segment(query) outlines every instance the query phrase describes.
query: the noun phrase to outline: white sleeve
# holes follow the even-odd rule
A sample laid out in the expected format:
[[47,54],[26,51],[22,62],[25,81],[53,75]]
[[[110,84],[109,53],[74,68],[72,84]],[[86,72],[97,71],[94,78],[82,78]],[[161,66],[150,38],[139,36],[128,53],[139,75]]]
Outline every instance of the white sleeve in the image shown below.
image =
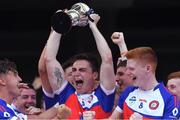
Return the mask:
[[114,109],[117,111],[121,113],[124,111],[118,106]]
[[107,90],[101,83],[100,85],[101,89],[105,92],[106,95],[109,95],[115,92],[115,86],[113,90]]
[[27,115],[23,114],[24,113],[20,113],[18,114],[16,115],[18,116],[14,116],[9,120],[27,120]]
[[18,120],[19,118],[17,116],[13,116],[10,120]]
[[52,93],[52,94],[45,91],[43,87],[42,89],[44,93],[47,97],[53,98],[56,93],[57,95],[61,93],[67,85],[68,83],[68,81],[64,80],[61,87],[57,90]]

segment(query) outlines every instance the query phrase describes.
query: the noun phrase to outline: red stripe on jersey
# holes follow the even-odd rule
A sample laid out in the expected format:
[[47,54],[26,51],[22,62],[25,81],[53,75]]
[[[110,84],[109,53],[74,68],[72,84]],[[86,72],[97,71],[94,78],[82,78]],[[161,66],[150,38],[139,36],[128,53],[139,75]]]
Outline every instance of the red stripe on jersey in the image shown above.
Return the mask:
[[[83,110],[83,109],[78,101],[78,99],[76,95],[75,94],[71,94],[73,95],[70,95],[65,104],[66,105],[70,108],[71,108],[72,113],[71,114],[69,118],[67,119],[80,119],[80,117],[84,111],[85,111],[87,110]],[[97,105],[98,106],[95,106],[88,111],[95,111],[95,119],[99,119],[108,118],[111,114],[111,112],[108,112],[108,113],[104,111],[103,110],[101,106]]]

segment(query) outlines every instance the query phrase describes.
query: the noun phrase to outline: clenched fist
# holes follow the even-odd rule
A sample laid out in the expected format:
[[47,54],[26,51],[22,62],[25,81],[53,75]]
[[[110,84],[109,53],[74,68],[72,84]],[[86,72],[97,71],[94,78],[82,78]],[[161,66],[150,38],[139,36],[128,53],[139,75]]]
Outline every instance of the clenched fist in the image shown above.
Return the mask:
[[64,104],[62,104],[58,106],[57,109],[58,109],[57,116],[58,119],[66,119],[70,116],[71,112],[71,109]]
[[117,45],[123,42],[124,42],[124,36],[122,32],[114,32],[111,37],[112,40],[114,44],[118,44]]

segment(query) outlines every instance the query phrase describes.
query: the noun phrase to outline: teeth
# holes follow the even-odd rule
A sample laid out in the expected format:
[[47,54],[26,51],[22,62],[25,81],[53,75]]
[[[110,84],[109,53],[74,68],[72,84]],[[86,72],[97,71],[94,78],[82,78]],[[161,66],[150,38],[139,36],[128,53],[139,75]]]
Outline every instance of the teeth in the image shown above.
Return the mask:
[[78,83],[80,84],[76,84],[76,86],[82,86],[84,84]]
[[118,83],[119,85],[123,85],[123,81],[119,80]]
[[130,79],[135,80],[136,78],[136,76],[132,75],[130,75]]
[[34,106],[33,104],[26,104],[25,107],[27,109]]
[[76,83],[77,86],[80,85],[84,84],[82,83]]
[[77,83],[75,84],[80,84],[84,82],[81,80],[75,81]]
[[27,104],[26,103],[25,108],[29,109],[28,108],[32,105]]
[[81,87],[83,85],[83,81],[81,80],[77,80],[76,82],[75,80],[76,86]]

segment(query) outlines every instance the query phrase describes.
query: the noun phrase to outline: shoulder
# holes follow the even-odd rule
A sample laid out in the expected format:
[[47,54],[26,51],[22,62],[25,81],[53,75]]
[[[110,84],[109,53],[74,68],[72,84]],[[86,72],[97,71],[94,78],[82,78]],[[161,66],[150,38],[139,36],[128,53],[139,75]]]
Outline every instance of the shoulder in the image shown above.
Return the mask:
[[154,90],[159,90],[161,94],[164,99],[173,98],[174,98],[174,97],[173,93],[168,90],[164,85],[163,83],[159,83],[155,88]]
[[139,88],[134,86],[129,86],[122,92],[125,93],[129,93]]
[[134,92],[134,91],[138,89],[138,88],[139,87],[129,86],[120,94],[120,98],[123,99],[127,98],[129,95],[130,94]]

